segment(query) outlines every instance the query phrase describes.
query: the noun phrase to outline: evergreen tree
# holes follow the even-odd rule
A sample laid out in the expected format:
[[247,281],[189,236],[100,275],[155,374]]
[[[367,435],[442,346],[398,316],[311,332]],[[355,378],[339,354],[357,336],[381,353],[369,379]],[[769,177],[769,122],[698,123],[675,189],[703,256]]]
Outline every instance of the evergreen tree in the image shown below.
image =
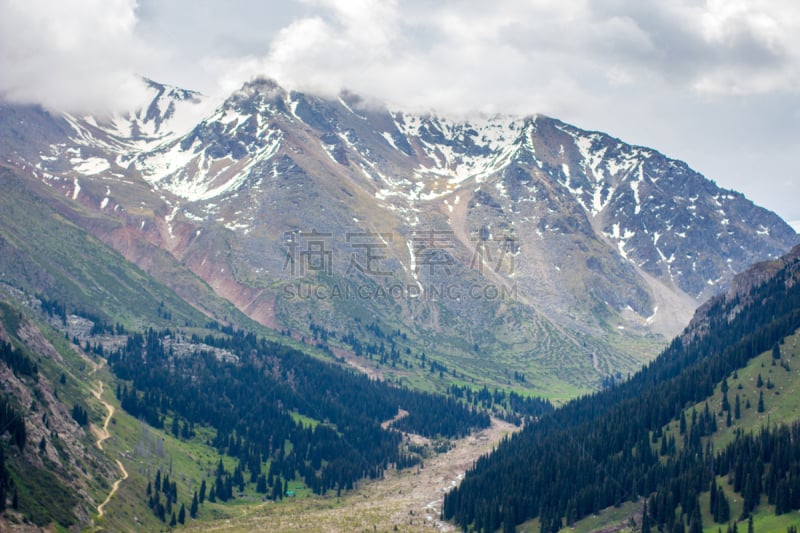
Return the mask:
[[759,397],[757,411],[762,414],[765,410],[763,395],[763,391],[759,391]]
[[198,496],[197,491],[195,491],[192,500],[189,513],[191,518],[194,519],[197,517],[198,509]]
[[721,489],[718,489],[717,504],[714,515],[714,521],[718,523],[725,523],[729,521],[730,517],[730,505],[726,495],[722,491]]
[[650,522],[650,517],[648,513],[647,506],[647,502],[645,501],[643,506],[642,519],[641,533],[651,533]]
[[272,494],[272,499],[275,501],[281,500],[283,497],[283,485],[280,478],[276,477],[273,487]]
[[717,500],[719,492],[716,482],[712,479],[709,492],[710,496],[710,512],[715,517],[715,521],[719,522],[717,519],[716,512],[718,500]]
[[504,510],[503,527],[503,533],[516,533],[516,527],[514,515],[513,511],[510,506],[506,505]]
[[185,507],[183,503],[182,503],[179,511],[177,519],[178,523],[182,524],[183,525],[185,523],[186,513]]
[[691,514],[689,525],[689,533],[703,533],[702,518],[700,512],[699,505],[695,505]]

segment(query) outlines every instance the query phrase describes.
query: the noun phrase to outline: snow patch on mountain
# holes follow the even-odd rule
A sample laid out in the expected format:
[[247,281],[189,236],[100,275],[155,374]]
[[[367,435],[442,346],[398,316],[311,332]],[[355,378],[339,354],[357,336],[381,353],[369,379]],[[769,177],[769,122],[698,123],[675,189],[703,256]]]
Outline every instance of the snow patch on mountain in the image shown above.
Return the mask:
[[[499,116],[489,117],[479,117],[460,122],[436,116],[393,113],[395,127],[410,141],[422,150],[421,162],[414,173],[416,179],[426,182],[430,189],[419,198],[430,200],[438,198],[469,180],[481,183],[510,164],[514,156],[522,150],[534,151],[530,139],[530,125],[533,120]],[[397,145],[387,132],[382,135],[395,149]]]
[[87,159],[77,158],[70,159],[73,165],[73,169],[83,175],[91,175],[98,174],[110,168],[110,164],[107,159],[96,157],[85,158]]
[[227,154],[222,157],[215,157],[206,150],[200,139],[196,139],[192,145],[185,149],[177,141],[167,150],[150,154],[137,161],[137,166],[145,179],[153,185],[167,190],[180,197],[192,202],[208,200],[239,189],[249,176],[251,171],[256,164],[269,160],[278,152],[284,134],[277,130],[269,133],[263,144],[252,153],[238,160]]

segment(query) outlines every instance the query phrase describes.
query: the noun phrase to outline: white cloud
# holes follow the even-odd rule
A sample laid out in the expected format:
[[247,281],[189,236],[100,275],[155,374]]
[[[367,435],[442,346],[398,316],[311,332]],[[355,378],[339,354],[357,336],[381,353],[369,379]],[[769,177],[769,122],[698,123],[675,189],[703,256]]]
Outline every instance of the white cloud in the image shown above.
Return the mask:
[[134,70],[136,65],[141,65],[143,46],[132,37],[136,23],[134,0],[61,0],[54,2],[43,0],[1,0],[0,6],[0,93],[5,99],[20,103],[39,103],[51,108],[74,111],[95,110],[105,111],[126,106],[145,94],[143,85]]
[[273,77],[283,84],[311,92],[335,93],[344,88],[403,105],[444,110],[537,111],[557,113],[580,102],[591,102],[598,93],[610,94],[621,85],[634,85],[642,91],[660,91],[665,87],[694,94],[750,94],[798,88],[797,64],[800,59],[800,6],[787,2],[709,0],[706,4],[685,0],[656,6],[633,0],[616,0],[563,2],[552,0],[498,0],[486,2],[444,0],[439,2],[357,0],[301,0],[310,13],[294,20],[277,33],[264,57],[233,60],[226,78],[259,74]]

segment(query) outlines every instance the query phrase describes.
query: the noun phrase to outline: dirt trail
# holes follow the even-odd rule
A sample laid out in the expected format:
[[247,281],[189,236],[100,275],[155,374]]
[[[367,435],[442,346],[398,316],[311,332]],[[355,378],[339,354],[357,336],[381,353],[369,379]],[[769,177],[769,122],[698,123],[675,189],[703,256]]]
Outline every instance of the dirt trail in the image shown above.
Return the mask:
[[98,438],[96,442],[97,447],[101,450],[103,450],[103,442],[111,437],[108,428],[109,423],[115,412],[115,407],[102,399],[102,394],[104,389],[104,385],[102,381],[98,381],[98,389],[91,392],[95,397],[107,410],[107,414],[103,426],[100,428],[95,427]]
[[111,490],[104,501],[99,505],[97,509],[98,513],[98,517],[104,516],[104,509],[105,507],[118,490],[121,483],[128,478],[128,474],[121,461],[117,459],[116,463],[122,474],[122,477],[116,480],[113,484]]
[[385,421],[380,424],[383,430],[387,429],[394,423],[398,421],[407,416],[408,416],[409,412],[402,409],[398,409],[398,413],[391,419]]
[[[94,431],[98,438],[96,442],[98,449],[103,450],[103,442],[111,437],[110,433],[108,429],[109,424],[115,412],[115,407],[103,399],[102,395],[104,391],[104,384],[101,380],[97,380],[97,389],[91,392],[95,397],[107,410],[107,414],[102,427],[93,426]],[[105,507],[118,490],[121,483],[128,478],[128,473],[119,459],[116,459],[116,463],[122,475],[122,476],[113,483],[110,492],[102,503],[97,507],[98,517],[103,517]],[[93,367],[89,375],[94,375],[98,370],[104,366],[106,360],[102,360],[99,364],[89,360]]]

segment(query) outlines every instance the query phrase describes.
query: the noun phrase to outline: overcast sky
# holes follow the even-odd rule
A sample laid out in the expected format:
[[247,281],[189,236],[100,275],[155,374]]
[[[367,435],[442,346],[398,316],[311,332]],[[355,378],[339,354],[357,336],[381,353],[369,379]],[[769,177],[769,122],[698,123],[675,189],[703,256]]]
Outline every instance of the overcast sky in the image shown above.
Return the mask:
[[289,88],[331,95],[345,88],[401,108],[463,114],[474,112],[527,114],[545,113],[587,129],[603,130],[630,143],[646,145],[683,160],[724,187],[736,189],[789,220],[800,220],[800,75],[800,3],[795,0],[489,0],[227,0],[0,0],[0,94],[13,101],[42,103],[53,109],[101,110],[122,106],[138,95],[137,74],[215,95],[226,94],[254,75],[270,76]]

